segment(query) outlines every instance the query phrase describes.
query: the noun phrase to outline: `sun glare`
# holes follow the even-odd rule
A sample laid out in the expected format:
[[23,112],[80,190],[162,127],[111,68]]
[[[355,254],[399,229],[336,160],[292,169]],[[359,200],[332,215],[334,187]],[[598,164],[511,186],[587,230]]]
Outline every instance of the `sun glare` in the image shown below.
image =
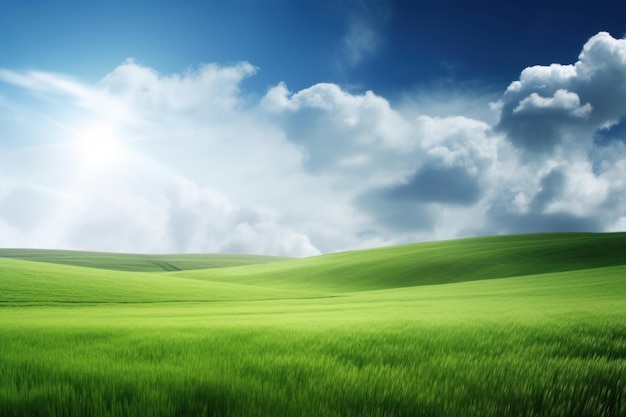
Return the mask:
[[100,171],[114,169],[122,161],[125,151],[123,143],[116,133],[110,129],[106,128],[91,129],[79,135],[76,145],[76,153],[81,166],[87,170]]

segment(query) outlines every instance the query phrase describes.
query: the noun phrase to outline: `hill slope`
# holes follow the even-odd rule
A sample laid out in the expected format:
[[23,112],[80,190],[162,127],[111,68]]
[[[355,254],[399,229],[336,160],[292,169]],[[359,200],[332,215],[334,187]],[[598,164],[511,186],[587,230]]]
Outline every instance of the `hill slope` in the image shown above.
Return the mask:
[[235,283],[203,281],[182,278],[173,280],[164,273],[153,273],[118,271],[0,258],[0,305],[66,303],[66,304],[141,303],[200,301],[258,300],[284,298],[299,298],[324,295],[305,291],[285,290],[278,288],[267,288]]
[[[327,297],[350,293],[482,280],[621,266],[626,265],[626,233],[609,234],[547,234],[489,237],[407,245],[341,253],[308,258],[265,262],[277,258],[215,255],[133,255],[56,251],[1,251],[6,256],[14,256],[22,259],[0,258],[0,303],[133,303],[234,300],[259,300],[285,298]],[[232,267],[233,262],[253,262],[253,260],[267,263]],[[85,264],[96,268],[65,265],[61,263]],[[191,269],[186,271],[163,272],[168,269]]]
[[340,253],[274,263],[226,269],[202,270],[176,273],[172,276],[263,286],[274,288],[309,289],[344,292],[385,289],[509,277],[622,265],[626,264],[626,233],[557,233],[485,237],[406,245]]
[[168,254],[160,255],[112,253],[62,250],[28,249],[0,249],[0,258],[8,258],[50,263],[105,269],[127,271],[141,271],[148,272],[171,271],[217,268],[247,265],[279,261],[287,258],[257,255],[221,254],[184,254],[172,255]]

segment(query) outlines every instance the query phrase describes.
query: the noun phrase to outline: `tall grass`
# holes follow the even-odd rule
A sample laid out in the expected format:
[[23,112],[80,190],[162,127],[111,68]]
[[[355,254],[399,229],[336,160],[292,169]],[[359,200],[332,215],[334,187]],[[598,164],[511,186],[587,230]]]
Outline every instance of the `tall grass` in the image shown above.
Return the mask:
[[572,318],[564,320],[549,319],[536,324],[516,321],[429,324],[417,321],[365,323],[361,322],[323,326],[319,323],[297,326],[265,321],[182,327],[171,322],[153,327],[120,322],[94,327],[35,326],[24,329],[3,327],[0,369],[0,413],[4,416],[47,415],[172,415],[267,416],[278,415],[503,416],[531,415],[542,416],[622,416],[626,410],[626,336],[621,318]]

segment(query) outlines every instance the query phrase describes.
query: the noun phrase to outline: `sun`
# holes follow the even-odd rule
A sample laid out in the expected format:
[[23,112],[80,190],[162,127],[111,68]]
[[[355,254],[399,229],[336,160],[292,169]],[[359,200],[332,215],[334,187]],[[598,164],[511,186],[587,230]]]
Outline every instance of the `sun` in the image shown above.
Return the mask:
[[125,157],[126,151],[124,144],[122,140],[115,130],[105,126],[97,126],[84,131],[78,134],[75,143],[75,153],[80,165],[83,170],[90,171],[105,171],[112,170],[119,166]]

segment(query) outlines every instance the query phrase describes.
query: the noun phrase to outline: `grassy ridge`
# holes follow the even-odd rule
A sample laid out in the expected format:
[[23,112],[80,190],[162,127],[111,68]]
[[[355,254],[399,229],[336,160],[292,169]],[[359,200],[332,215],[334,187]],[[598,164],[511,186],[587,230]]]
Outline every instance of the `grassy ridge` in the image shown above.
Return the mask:
[[150,272],[176,272],[173,277],[188,279],[234,283],[280,289],[312,290],[328,292],[347,292],[427,285],[528,275],[626,264],[626,233],[557,233],[487,237],[414,244],[340,253],[302,259],[291,259],[251,255],[141,255],[86,252],[12,249],[0,249],[0,258],[6,258],[116,270]]
[[60,250],[26,249],[0,249],[0,258],[8,258],[59,264],[114,270],[151,272],[168,271],[174,271],[228,267],[257,264],[282,260],[287,258],[257,255],[219,254],[195,254],[161,255],[110,253]]
[[626,265],[626,233],[600,234],[586,233],[568,234],[536,234],[477,238],[415,244],[341,253],[296,260],[222,270],[204,271],[185,271],[174,275],[179,277],[239,283],[277,288],[306,289],[343,292],[384,289],[490,279],[618,265]]
[[[244,299],[298,298],[366,291],[487,279],[626,264],[626,233],[614,234],[574,234],[528,235],[480,238],[399,246],[238,267],[204,269],[164,273],[157,260],[146,263],[145,255],[124,255],[58,251],[4,250],[5,255],[37,262],[0,257],[0,302],[121,302],[206,301]],[[172,265],[178,258],[192,262],[188,267],[200,267],[208,260],[220,260],[220,256],[172,255],[163,257]],[[153,267],[162,273],[116,271],[111,269],[119,261],[119,268],[135,271]],[[58,264],[60,261],[86,264],[97,268],[85,268]]]

